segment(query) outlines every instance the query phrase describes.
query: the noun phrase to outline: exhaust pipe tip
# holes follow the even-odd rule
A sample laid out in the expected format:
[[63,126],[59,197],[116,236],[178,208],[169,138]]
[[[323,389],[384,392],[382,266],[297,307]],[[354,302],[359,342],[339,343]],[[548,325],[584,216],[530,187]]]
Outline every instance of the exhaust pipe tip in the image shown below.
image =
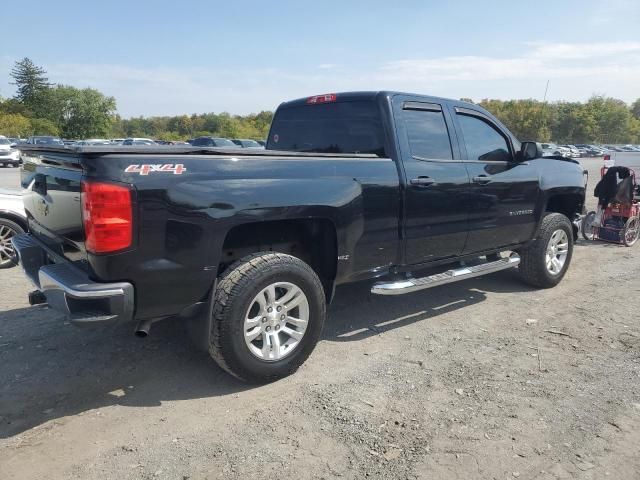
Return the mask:
[[36,305],[43,304],[47,302],[46,296],[40,291],[39,290],[35,290],[28,293],[28,300],[30,305]]
[[134,333],[138,338],[146,338],[149,334],[152,322],[151,320],[147,320],[139,323]]

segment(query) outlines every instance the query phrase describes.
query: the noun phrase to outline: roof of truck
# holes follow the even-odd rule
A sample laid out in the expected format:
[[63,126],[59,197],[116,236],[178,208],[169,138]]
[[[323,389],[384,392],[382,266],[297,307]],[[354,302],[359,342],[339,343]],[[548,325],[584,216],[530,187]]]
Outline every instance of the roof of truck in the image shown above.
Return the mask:
[[[362,91],[342,92],[319,94],[287,101],[280,104],[279,108],[300,105],[309,104],[311,99],[320,98],[327,96],[335,96],[335,99],[332,99],[331,102],[373,100],[380,96],[385,97],[390,97],[398,95],[419,98],[429,101],[454,102],[460,104],[464,104],[478,108],[479,106],[460,100],[406,92],[381,90],[379,91]],[[329,103],[327,102],[318,102],[321,103]]]
[[286,151],[245,148],[199,147],[177,145],[136,145],[128,146],[116,145],[76,146],[48,145],[43,144],[39,145],[20,145],[19,150],[27,151],[100,156],[101,155],[122,154],[171,155],[215,155],[233,157],[260,156],[297,157],[320,157],[351,158],[355,157],[364,158],[378,158],[376,154],[324,153]]

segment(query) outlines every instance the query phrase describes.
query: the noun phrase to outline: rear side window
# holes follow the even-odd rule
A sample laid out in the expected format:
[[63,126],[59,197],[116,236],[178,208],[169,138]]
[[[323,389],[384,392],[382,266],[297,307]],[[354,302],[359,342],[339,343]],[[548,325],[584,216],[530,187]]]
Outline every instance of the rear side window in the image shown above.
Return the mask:
[[192,143],[193,146],[208,146],[212,144],[213,143],[211,139],[207,138],[196,138]]
[[375,101],[353,101],[286,107],[278,110],[272,125],[266,149],[290,151],[324,153],[352,153],[373,154],[385,157],[384,136],[380,112]]
[[404,110],[402,113],[412,156],[422,158],[451,160],[453,158],[451,145],[448,131],[442,111],[418,110]]
[[494,161],[511,161],[512,157],[506,139],[493,127],[488,123],[476,117],[466,115],[458,114],[457,117],[461,126],[468,157],[469,160]]

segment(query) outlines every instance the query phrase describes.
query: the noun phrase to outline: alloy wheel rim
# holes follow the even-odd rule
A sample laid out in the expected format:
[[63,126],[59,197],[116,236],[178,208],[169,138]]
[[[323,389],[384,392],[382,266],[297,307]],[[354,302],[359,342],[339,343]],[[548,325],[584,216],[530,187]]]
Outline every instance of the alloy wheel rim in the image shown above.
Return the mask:
[[634,217],[627,225],[624,233],[626,242],[630,244],[634,243],[637,239],[638,235],[638,231],[640,228],[640,222],[638,221],[638,217]]
[[15,260],[15,250],[11,242],[11,238],[15,236],[17,232],[11,228],[5,225],[0,225],[0,265],[4,265]]
[[558,275],[562,270],[566,262],[569,250],[569,239],[567,233],[561,229],[557,229],[552,235],[547,246],[546,255],[546,267],[549,273],[553,275]]
[[293,283],[285,282],[276,282],[265,287],[254,297],[245,315],[243,333],[245,342],[252,355],[263,361],[278,361],[290,355],[300,344],[308,327],[309,317],[309,302],[303,291]]

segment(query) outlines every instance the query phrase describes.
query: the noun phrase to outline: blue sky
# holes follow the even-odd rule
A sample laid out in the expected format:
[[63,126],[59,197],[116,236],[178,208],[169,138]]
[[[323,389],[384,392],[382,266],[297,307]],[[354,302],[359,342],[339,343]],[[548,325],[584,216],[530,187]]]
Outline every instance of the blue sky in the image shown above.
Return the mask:
[[0,43],[0,96],[9,97],[14,93],[8,75],[14,60],[27,56],[47,69],[51,81],[80,87],[91,86],[117,98],[118,112],[125,116],[227,111],[240,114],[275,108],[281,101],[306,95],[349,90],[400,90],[457,98],[542,98],[546,82],[550,79],[549,100],[585,100],[594,93],[610,95],[630,102],[640,96],[640,0],[444,1],[260,1],[123,1],[97,2],[57,0],[6,2],[2,7],[3,31]]

